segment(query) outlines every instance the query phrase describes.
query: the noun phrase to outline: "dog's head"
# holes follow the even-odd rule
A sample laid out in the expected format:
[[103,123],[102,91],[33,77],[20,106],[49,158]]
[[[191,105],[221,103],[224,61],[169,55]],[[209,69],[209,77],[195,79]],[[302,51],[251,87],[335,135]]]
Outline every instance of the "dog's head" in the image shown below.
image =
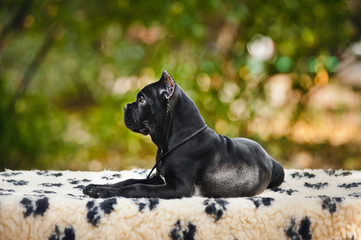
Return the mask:
[[163,126],[167,113],[167,106],[174,93],[176,85],[174,81],[170,75],[164,70],[159,81],[153,83],[146,86],[137,94],[137,98],[135,102],[126,105],[124,109],[124,120],[125,124],[130,130],[146,135],[154,133],[158,129]]

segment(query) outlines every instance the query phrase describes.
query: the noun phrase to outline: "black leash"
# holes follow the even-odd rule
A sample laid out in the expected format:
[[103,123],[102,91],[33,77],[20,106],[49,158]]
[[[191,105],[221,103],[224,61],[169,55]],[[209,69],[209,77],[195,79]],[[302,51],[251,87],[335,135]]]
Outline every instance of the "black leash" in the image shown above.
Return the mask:
[[147,179],[149,179],[152,173],[157,166],[164,158],[166,156],[172,152],[173,151],[180,146],[193,138],[205,130],[208,126],[206,125],[204,126],[189,136],[178,143],[166,152],[161,156],[160,157],[156,163],[153,167],[149,174],[148,173]]

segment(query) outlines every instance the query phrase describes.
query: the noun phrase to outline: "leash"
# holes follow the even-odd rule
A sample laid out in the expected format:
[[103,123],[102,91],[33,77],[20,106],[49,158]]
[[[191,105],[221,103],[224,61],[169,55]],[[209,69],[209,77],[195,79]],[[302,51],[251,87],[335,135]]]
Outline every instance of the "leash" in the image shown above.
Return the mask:
[[158,165],[164,158],[164,157],[168,155],[177,148],[179,147],[193,138],[205,130],[208,126],[206,125],[204,126],[189,136],[181,141],[171,148],[161,156],[160,156],[158,160],[153,167],[147,177],[147,179],[149,179],[151,175],[154,170]]

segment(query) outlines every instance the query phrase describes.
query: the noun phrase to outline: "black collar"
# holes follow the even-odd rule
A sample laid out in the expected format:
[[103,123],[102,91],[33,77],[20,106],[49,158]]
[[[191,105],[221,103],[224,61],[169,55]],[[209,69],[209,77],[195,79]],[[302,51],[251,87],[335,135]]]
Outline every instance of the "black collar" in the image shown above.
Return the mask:
[[199,129],[195,132],[172,147],[158,158],[156,163],[153,167],[149,174],[148,173],[147,179],[149,179],[152,173],[157,166],[164,158],[164,157],[168,155],[177,148],[179,147],[193,138],[202,132],[207,128],[207,125],[206,125]]

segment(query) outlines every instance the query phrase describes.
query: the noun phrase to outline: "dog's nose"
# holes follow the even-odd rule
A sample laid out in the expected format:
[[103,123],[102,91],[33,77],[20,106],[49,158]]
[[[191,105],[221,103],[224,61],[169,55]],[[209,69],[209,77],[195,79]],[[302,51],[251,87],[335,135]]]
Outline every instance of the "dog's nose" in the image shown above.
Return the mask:
[[128,108],[129,103],[128,105],[127,103],[124,107],[124,110],[127,110]]

